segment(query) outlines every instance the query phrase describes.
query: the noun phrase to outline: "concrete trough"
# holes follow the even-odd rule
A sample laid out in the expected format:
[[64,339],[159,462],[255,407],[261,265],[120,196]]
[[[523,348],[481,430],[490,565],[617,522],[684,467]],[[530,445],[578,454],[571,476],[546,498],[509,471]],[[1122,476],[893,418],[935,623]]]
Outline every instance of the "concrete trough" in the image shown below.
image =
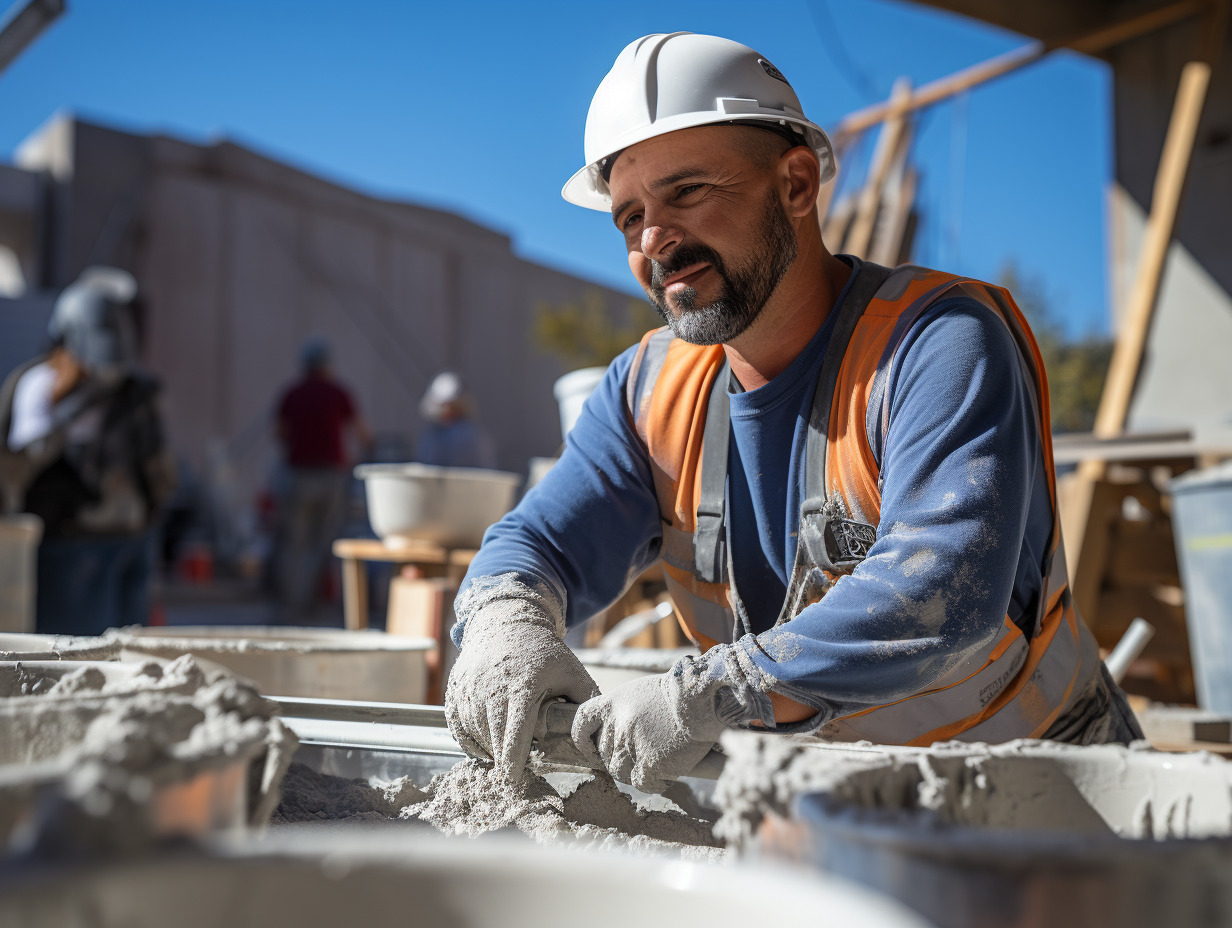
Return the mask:
[[695,648],[646,648],[616,647],[575,649],[575,653],[603,693],[608,693],[617,686],[640,677],[667,672],[682,656],[699,653]]
[[[859,748],[800,750],[786,763],[760,772],[779,792],[767,802],[752,843],[761,854],[802,861],[892,895],[944,928],[999,926],[1197,926],[1232,922],[1232,766],[1210,754],[1168,754],[1118,746],[1071,747],[1035,741],[996,746],[948,744],[927,749]],[[741,790],[720,782],[719,795],[727,813]],[[754,822],[744,790],[744,826]],[[748,782],[751,769],[732,773]],[[719,831],[737,826],[730,815]]]
[[126,657],[154,656],[171,659],[187,653],[222,666],[253,682],[263,695],[420,704],[426,700],[428,652],[436,646],[434,639],[397,636],[378,631],[252,626],[187,626],[170,628],[129,627],[116,632]]
[[0,633],[0,661],[33,661],[74,660],[105,661],[119,659],[121,647],[119,641],[111,635],[97,636],[74,636],[25,633]]
[[843,881],[769,869],[747,869],[736,880],[731,869],[701,864],[659,861],[535,846],[497,836],[477,842],[455,842],[424,833],[303,826],[272,833],[258,844],[213,844],[210,850],[75,867],[25,868],[20,874],[0,872],[0,924],[19,924],[35,928],[87,923],[95,928],[246,926],[424,925],[439,928],[623,928],[638,925],[706,925],[710,928],[742,928],[764,924],[798,925],[819,923],[877,928],[925,928],[926,923],[900,906]]

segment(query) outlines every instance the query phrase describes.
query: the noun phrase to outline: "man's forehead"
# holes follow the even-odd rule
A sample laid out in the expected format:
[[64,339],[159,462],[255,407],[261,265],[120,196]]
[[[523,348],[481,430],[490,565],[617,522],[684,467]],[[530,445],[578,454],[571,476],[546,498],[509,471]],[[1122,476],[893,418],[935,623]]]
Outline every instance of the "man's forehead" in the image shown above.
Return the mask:
[[636,182],[651,188],[676,181],[683,170],[690,173],[719,169],[742,156],[737,127],[720,126],[705,126],[679,130],[636,143],[613,157],[609,183],[614,192],[617,185],[636,176]]

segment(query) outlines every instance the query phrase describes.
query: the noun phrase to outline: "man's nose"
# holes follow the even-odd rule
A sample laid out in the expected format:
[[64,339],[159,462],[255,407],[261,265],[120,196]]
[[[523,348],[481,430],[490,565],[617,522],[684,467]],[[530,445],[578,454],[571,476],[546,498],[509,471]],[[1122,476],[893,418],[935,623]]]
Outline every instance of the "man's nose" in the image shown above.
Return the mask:
[[660,262],[669,257],[676,248],[681,244],[683,237],[682,232],[675,226],[666,222],[660,221],[653,224],[648,224],[644,227],[641,238],[641,251],[646,257]]

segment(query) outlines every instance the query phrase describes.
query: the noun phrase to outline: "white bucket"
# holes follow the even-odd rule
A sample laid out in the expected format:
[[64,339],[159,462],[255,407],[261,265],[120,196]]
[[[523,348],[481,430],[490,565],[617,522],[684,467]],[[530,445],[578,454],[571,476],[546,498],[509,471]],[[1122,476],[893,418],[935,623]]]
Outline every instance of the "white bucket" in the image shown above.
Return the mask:
[[607,367],[591,367],[573,371],[562,376],[554,383],[553,392],[558,403],[561,426],[562,440],[566,437],[579,417],[585,401],[597,387],[606,373]]
[[424,541],[447,547],[470,548],[478,547],[487,528],[511,509],[521,477],[516,474],[486,469],[446,467],[414,463],[361,465],[355,469],[356,476],[364,481],[369,519],[374,531],[388,547],[408,547],[415,541]]

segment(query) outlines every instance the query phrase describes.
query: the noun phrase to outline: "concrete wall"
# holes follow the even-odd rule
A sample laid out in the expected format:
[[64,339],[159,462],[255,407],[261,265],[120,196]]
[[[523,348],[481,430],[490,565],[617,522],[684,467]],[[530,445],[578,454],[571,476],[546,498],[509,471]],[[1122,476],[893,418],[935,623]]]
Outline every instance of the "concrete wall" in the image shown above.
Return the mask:
[[109,263],[128,268],[137,276],[145,304],[145,360],[165,384],[166,407],[176,450],[201,473],[221,453],[236,482],[236,498],[248,498],[266,479],[277,457],[271,434],[271,411],[282,388],[296,375],[299,347],[309,335],[324,335],[333,347],[337,376],[352,389],[374,430],[412,436],[423,426],[416,407],[431,378],[444,367],[456,369],[473,388],[480,418],[498,443],[500,467],[524,472],[528,457],[553,454],[561,440],[552,383],[565,369],[532,343],[534,306],[580,299],[589,289],[601,291],[614,313],[622,313],[632,297],[517,258],[508,237],[451,213],[365,196],[232,144],[200,146],[169,138],[137,136],[61,117],[20,147],[20,166],[47,178],[52,188],[47,207],[54,232],[45,249],[52,285],[65,286],[88,264]]

